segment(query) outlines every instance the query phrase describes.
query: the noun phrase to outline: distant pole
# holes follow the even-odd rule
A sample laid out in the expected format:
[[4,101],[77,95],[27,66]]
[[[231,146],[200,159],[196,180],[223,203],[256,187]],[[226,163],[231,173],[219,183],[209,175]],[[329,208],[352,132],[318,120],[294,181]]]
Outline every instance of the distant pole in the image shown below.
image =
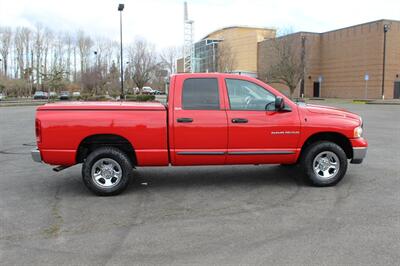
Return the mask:
[[[33,70],[33,51],[31,48],[31,60],[30,75],[30,96],[32,96],[33,88],[34,79]],[[27,63],[28,65],[28,62]]]
[[301,55],[301,59],[302,71],[301,76],[300,91],[300,95],[298,95],[302,98],[304,98],[305,90],[305,56],[306,52],[305,48],[306,42],[306,36],[302,36],[301,39],[302,43],[301,44],[302,48]]
[[97,88],[99,75],[98,72],[98,56],[97,58],[98,52],[96,51],[94,51],[95,61],[95,65],[94,69],[95,75],[95,88],[94,90],[96,96],[97,94]]
[[118,7],[118,11],[120,11],[120,53],[121,77],[121,91],[120,100],[122,101],[124,97],[124,90],[123,86],[124,82],[123,77],[123,52],[122,35],[122,12],[124,8],[124,4],[119,4]]
[[383,52],[383,61],[382,78],[382,85],[381,94],[383,101],[385,97],[384,94],[385,79],[385,75],[386,57],[386,37],[388,30],[389,32],[390,26],[387,24],[385,24],[384,27],[384,35]]
[[322,94],[321,90],[322,86],[322,82],[323,81],[319,82],[319,97],[322,98]]
[[322,84],[323,78],[321,74],[318,79],[319,83],[319,97],[322,98],[322,90],[321,92],[322,88]]

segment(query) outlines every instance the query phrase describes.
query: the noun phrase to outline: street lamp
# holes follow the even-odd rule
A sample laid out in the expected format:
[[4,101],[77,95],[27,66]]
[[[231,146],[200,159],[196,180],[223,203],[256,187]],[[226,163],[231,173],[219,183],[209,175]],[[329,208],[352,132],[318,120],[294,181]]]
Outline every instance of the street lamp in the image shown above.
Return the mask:
[[304,98],[305,90],[305,59],[306,51],[305,47],[306,43],[306,36],[301,36],[301,63],[302,71],[301,76],[300,93],[300,97],[303,98]]
[[118,7],[118,11],[120,11],[120,53],[121,75],[121,93],[120,97],[121,101],[124,97],[123,80],[123,54],[122,37],[122,12],[124,8],[124,4],[119,4]]
[[98,53],[97,51],[96,51],[92,52],[94,53],[95,58],[94,75],[95,78],[94,79],[95,95],[97,95],[97,87],[99,76],[99,71],[98,67],[99,69],[98,56],[97,57]]
[[385,79],[385,75],[386,57],[386,37],[388,30],[389,32],[390,26],[389,24],[384,24],[384,35],[383,52],[383,61],[382,78],[382,85],[381,94],[383,101],[384,99],[384,93]]

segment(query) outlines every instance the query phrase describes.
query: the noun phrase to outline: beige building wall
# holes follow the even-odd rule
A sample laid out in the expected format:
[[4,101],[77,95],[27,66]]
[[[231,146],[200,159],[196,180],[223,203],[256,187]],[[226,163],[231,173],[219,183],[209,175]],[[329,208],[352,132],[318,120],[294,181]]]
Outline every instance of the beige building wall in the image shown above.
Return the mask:
[[184,73],[184,64],[183,60],[184,62],[183,58],[179,58],[177,61],[177,73]]
[[202,39],[220,39],[224,42],[229,44],[231,51],[235,58],[235,72],[248,72],[257,73],[257,43],[266,39],[273,38],[275,37],[276,31],[273,29],[261,28],[245,27],[241,27],[230,27],[221,29],[209,34]]
[[[296,45],[301,45],[301,37],[306,37],[305,46],[306,53],[305,60],[305,97],[313,97],[313,87],[319,76],[322,76],[320,96],[334,98],[381,98],[383,55],[383,28],[385,24],[391,25],[387,35],[385,87],[385,98],[393,98],[394,82],[399,81],[400,69],[400,21],[381,20],[323,33],[298,33],[282,38],[297,38]],[[270,47],[270,41],[263,41],[258,46],[259,77],[264,79],[266,70],[273,61],[267,59],[272,57],[273,51]],[[279,89],[286,90],[285,86],[275,85]],[[368,83],[364,78],[367,73],[369,77]],[[297,89],[294,97],[300,96]]]

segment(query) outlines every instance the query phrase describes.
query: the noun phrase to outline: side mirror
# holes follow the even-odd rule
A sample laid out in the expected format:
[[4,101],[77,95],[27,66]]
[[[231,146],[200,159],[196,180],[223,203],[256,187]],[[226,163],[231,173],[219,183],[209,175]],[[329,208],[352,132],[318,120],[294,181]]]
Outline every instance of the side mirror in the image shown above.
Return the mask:
[[283,110],[285,106],[284,99],[282,97],[278,96],[275,99],[275,110],[278,111]]

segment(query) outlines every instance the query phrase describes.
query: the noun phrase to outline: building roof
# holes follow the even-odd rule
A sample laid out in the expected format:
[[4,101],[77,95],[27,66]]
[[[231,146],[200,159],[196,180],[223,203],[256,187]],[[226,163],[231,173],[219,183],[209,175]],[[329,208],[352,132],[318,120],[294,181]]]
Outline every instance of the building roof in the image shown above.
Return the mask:
[[361,26],[367,25],[375,23],[383,22],[387,22],[400,23],[400,21],[398,20],[385,19],[382,19],[378,20],[362,23],[354,25],[341,28],[333,30],[322,32],[321,34],[329,33],[342,30],[348,29]]
[[378,20],[362,23],[354,25],[336,29],[322,32],[313,32],[301,31],[292,33],[285,35],[279,36],[278,38],[294,35],[299,34],[317,34],[317,35],[335,32],[338,31],[349,29],[361,26],[363,26],[375,23],[385,22],[396,23],[400,23],[400,21],[398,20],[385,19],[382,19]]
[[247,26],[236,25],[232,26],[229,26],[217,29],[200,39],[202,40],[207,39],[209,36],[218,32],[223,31],[230,29],[237,28],[243,28],[248,29],[263,30],[276,31],[276,29],[272,28],[261,27],[251,26]]

